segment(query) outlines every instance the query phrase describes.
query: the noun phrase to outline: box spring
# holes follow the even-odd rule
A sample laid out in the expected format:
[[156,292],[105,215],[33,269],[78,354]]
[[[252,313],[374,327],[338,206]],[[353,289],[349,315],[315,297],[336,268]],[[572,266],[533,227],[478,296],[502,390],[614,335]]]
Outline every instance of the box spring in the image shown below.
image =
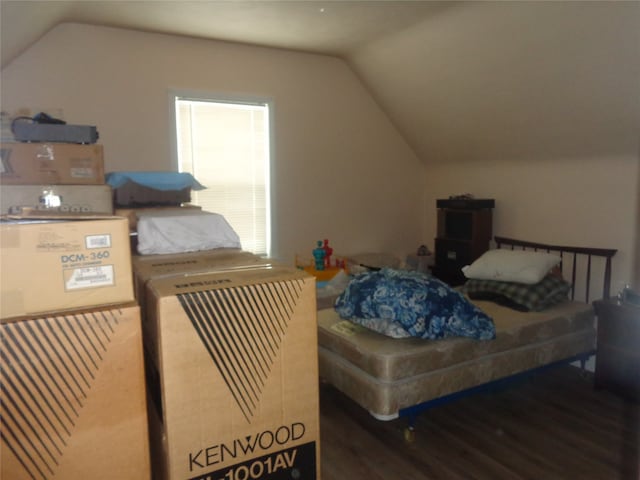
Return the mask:
[[595,350],[595,316],[591,304],[567,302],[542,312],[523,313],[488,302],[474,302],[495,320],[497,335],[495,340],[481,341],[464,338],[452,338],[434,341],[413,338],[403,339],[392,339],[341,319],[332,308],[318,311],[319,337],[319,369],[321,378],[338,388],[377,418],[385,420],[397,417],[401,410],[435,399],[556,362],[590,354]]

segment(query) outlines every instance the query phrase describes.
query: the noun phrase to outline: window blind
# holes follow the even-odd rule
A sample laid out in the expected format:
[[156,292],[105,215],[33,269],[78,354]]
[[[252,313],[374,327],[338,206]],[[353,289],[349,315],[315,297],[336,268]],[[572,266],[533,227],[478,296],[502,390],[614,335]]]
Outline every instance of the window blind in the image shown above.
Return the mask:
[[239,235],[243,249],[261,255],[270,254],[269,155],[269,113],[267,104],[234,103],[176,98],[176,121],[179,170],[190,173],[207,189],[192,192],[192,202],[206,210],[223,215]]

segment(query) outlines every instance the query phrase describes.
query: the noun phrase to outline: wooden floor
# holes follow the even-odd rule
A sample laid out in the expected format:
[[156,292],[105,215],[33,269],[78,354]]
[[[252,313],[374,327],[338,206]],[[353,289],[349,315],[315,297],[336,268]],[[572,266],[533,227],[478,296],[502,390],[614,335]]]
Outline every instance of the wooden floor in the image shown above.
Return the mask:
[[422,413],[417,420],[414,442],[406,443],[404,439],[406,419],[383,422],[376,420],[360,407],[328,385],[321,385],[321,458],[322,480],[420,480],[424,479],[549,480],[639,480],[639,443],[640,406],[622,399],[606,391],[594,391],[592,374],[569,366],[546,371],[499,390],[472,395]]

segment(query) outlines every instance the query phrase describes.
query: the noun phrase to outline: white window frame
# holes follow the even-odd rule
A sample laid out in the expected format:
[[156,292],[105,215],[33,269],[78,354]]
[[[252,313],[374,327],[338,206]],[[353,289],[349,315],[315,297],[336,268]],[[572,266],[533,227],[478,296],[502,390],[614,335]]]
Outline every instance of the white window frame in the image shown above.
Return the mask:
[[210,92],[176,89],[169,89],[168,93],[169,127],[169,133],[172,166],[175,171],[180,171],[180,166],[178,150],[176,104],[176,99],[223,103],[232,103],[252,105],[265,105],[268,109],[269,135],[269,161],[267,205],[268,215],[266,227],[266,252],[264,256],[271,257],[276,244],[276,239],[274,226],[276,220],[275,209],[273,208],[275,195],[274,156],[274,104],[273,99],[246,95],[238,96],[226,94],[218,94]]

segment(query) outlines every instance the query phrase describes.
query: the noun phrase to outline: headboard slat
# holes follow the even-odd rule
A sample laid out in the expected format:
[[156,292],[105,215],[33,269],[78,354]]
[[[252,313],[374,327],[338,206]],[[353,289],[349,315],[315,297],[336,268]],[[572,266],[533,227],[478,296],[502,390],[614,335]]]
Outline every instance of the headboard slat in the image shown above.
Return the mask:
[[604,286],[605,290],[603,294],[603,298],[609,298],[610,294],[611,272],[611,268],[612,263],[611,259],[613,255],[612,255],[606,258],[605,273]]
[[591,265],[592,255],[588,255],[587,268],[586,290],[585,296],[586,300],[586,302],[589,302],[589,297],[591,278]]
[[573,254],[572,271],[572,279],[571,283],[572,287],[571,291],[571,299],[574,300],[575,298],[575,288],[573,288],[573,287],[576,283],[577,261],[577,255]]
[[610,249],[553,245],[514,239],[495,235],[494,239],[498,248],[505,246],[513,249],[517,246],[523,249],[544,250],[548,252],[558,252],[561,258],[561,265],[565,258],[564,253],[572,254],[573,258],[571,268],[571,278],[572,290],[571,295],[572,301],[575,297],[575,289],[573,288],[576,284],[577,274],[577,259],[579,255],[586,256],[587,265],[586,280],[586,302],[589,302],[589,295],[591,283],[592,263],[592,257],[600,257],[604,258],[603,298],[609,298],[611,290],[612,261],[612,257],[617,253],[617,249]]

